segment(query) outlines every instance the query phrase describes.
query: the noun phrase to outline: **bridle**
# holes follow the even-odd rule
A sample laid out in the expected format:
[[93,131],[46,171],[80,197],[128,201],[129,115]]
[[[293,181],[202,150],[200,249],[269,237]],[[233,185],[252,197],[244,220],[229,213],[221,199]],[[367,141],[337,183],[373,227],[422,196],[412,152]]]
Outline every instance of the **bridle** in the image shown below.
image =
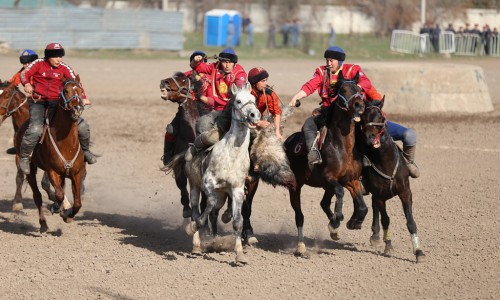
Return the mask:
[[[79,104],[84,108],[85,105],[83,100],[81,96],[77,93],[76,92],[76,88],[78,87],[82,88],[79,82],[71,80],[65,82],[63,88],[60,93],[61,97],[63,101],[63,105],[59,105],[65,110],[71,110],[71,108],[68,104],[75,99],[77,99]],[[65,87],[69,84],[75,84],[77,85],[73,86],[73,91],[74,89],[76,94],[72,95],[68,100],[64,94]]]
[[382,118],[382,122],[370,122],[366,124],[361,126],[361,128],[364,132],[365,130],[365,128],[369,126],[375,127],[379,129],[377,134],[376,135],[374,140],[375,142],[379,140],[382,135],[385,131],[386,127],[386,119],[383,112],[382,111],[378,106],[369,106],[371,107],[367,107],[366,110],[371,109],[378,109],[383,119]]
[[[188,100],[193,100],[193,97],[190,91],[191,91],[191,81],[187,78],[188,83],[188,87],[181,87],[181,86],[175,76],[162,80],[162,83],[165,83],[163,87],[159,87],[167,91],[167,98],[164,100],[169,100],[173,102],[177,102],[176,101],[172,101],[172,99],[168,98],[169,93],[173,93],[171,92],[177,93],[180,97],[184,97],[183,101],[179,103],[179,106],[183,106]],[[174,91],[170,86],[170,84],[166,84],[170,78],[175,84],[177,88],[178,89]],[[184,93],[182,92],[185,91]]]
[[[354,98],[359,97],[363,100],[364,100],[364,96],[361,91],[356,82],[357,81],[349,80],[345,80],[347,81],[343,81],[338,89],[336,100],[338,101],[334,101],[338,107],[345,111],[349,110],[349,105],[350,101]],[[347,99],[346,99],[344,95],[341,94],[341,91],[344,84],[351,84],[355,85],[356,93],[352,95]],[[340,102],[338,99],[340,98],[343,102],[344,103],[340,104],[338,103]]]
[[240,107],[237,107],[233,102],[234,109],[238,112],[241,117],[239,118],[232,118],[235,120],[241,123],[243,123],[248,122],[250,118],[249,113],[246,115],[244,114],[243,109],[246,106],[250,104],[254,106],[258,109],[256,104],[254,101],[250,100],[248,101]]
[[0,115],[0,127],[2,124],[4,119],[5,119],[11,116],[12,115],[21,107],[28,101],[28,97],[25,94],[24,96],[24,100],[17,106],[11,110],[9,110],[9,106],[10,107],[15,95],[20,92],[16,89],[14,89],[14,91],[7,102],[7,104],[5,105],[1,105],[0,108],[4,108],[6,112],[5,114]]

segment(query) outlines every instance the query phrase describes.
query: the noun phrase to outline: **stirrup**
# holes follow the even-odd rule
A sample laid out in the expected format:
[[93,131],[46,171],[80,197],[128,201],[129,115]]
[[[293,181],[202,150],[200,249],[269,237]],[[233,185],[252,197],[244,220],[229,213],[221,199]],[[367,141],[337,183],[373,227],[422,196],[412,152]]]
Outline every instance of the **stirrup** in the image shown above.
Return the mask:
[[320,151],[315,147],[312,147],[307,155],[308,161],[309,166],[311,167],[316,164],[320,164],[322,163],[322,159]]
[[97,162],[97,160],[95,156],[92,152],[88,151],[84,151],[84,161],[89,164],[93,164]]

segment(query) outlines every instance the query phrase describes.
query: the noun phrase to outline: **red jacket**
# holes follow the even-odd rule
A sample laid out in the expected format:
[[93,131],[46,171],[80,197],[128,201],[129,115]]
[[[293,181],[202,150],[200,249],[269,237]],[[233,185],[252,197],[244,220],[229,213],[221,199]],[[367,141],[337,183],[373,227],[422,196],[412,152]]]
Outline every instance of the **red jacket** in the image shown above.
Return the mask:
[[280,106],[279,99],[276,93],[273,90],[270,95],[264,92],[259,91],[254,88],[252,88],[252,92],[251,92],[255,97],[258,110],[261,112],[263,118],[266,118],[265,117],[264,113],[267,109],[272,116],[276,115],[281,114],[281,110]]
[[247,75],[242,66],[238,64],[235,64],[232,73],[226,74],[219,69],[219,62],[210,63],[200,62],[194,69],[199,73],[204,73],[209,76],[211,83],[211,87],[208,88],[207,95],[208,101],[207,105],[212,106],[214,110],[220,111],[224,109],[227,103],[230,99],[231,85],[234,83],[240,87],[246,84],[247,80]]
[[369,100],[379,100],[382,98],[364,72],[362,71],[360,66],[351,64],[343,64],[336,73],[330,75],[330,71],[324,66],[317,68],[312,78],[300,88],[308,95],[312,94],[317,89],[319,95],[322,99],[324,106],[329,106],[336,99],[328,97],[329,91],[329,85],[337,82],[338,74],[341,70],[345,79],[353,79],[359,70],[359,80],[358,85],[363,88],[363,90]]
[[[28,66],[28,68],[21,72],[21,79],[23,86],[30,82],[32,83],[34,92],[38,95],[33,98],[37,100],[39,96],[41,101],[58,101],[60,97],[60,91],[61,93],[63,83],[61,79],[63,76],[68,79],[76,79],[76,74],[69,66],[62,62],[58,67],[53,67],[46,59],[38,59]],[[83,97],[85,98],[85,93],[83,93]]]

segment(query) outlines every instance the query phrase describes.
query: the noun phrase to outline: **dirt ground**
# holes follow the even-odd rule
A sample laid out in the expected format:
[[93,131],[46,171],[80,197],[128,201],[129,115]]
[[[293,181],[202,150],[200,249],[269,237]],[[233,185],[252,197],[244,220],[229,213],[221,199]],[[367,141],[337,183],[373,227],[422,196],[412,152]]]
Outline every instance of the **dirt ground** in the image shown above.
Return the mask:
[[[327,219],[319,205],[323,190],[306,187],[303,191],[306,245],[311,253],[309,259],[295,257],[296,230],[287,190],[261,184],[254,201],[253,223],[259,242],[256,247],[246,249],[250,263],[242,267],[233,265],[234,255],[231,250],[194,257],[190,255],[191,239],[184,233],[179,194],[172,177],[160,171],[164,129],[175,113],[177,106],[160,100],[159,81],[176,71],[187,69],[186,61],[128,61],[68,58],[64,60],[80,73],[88,94],[95,104],[83,114],[92,127],[93,150],[102,155],[97,164],[88,167],[87,190],[82,209],[72,224],[65,224],[58,215],[48,216],[49,233],[41,235],[30,188],[25,184],[23,213],[11,213],[11,203],[15,190],[15,173],[14,158],[3,151],[12,144],[12,126],[7,122],[0,129],[0,299],[58,299],[70,297],[77,299],[333,299],[345,298],[364,299],[496,299],[500,291],[500,227],[498,203],[500,192],[500,91],[499,60],[462,60],[466,64],[477,64],[483,67],[495,106],[494,112],[477,115],[440,114],[411,116],[391,115],[391,119],[414,128],[418,136],[417,160],[422,176],[411,180],[414,202],[414,213],[427,263],[416,264],[400,201],[396,198],[388,203],[393,233],[394,256],[383,256],[382,250],[370,246],[371,209],[361,231],[348,231],[342,223],[340,241],[331,241],[327,227]],[[268,70],[276,89],[286,103],[312,73],[317,61],[243,61],[245,69],[261,64]],[[285,134],[299,130],[303,121],[318,101],[309,99],[286,123]],[[19,68],[14,55],[3,55],[0,59],[0,79],[9,77]],[[343,212],[348,217],[352,212],[352,202],[347,195]],[[221,223],[222,234],[231,234],[232,227]]]

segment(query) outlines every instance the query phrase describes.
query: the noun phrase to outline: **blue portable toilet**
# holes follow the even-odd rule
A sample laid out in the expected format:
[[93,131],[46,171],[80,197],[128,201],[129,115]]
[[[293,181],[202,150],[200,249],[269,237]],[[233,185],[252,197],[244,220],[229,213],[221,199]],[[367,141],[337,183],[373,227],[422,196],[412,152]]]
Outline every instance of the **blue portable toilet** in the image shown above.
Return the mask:
[[[231,47],[238,46],[240,43],[242,28],[242,18],[238,11],[230,10],[214,9],[206,12],[205,17],[204,42],[205,46],[224,46]],[[234,33],[231,35],[231,30]]]

